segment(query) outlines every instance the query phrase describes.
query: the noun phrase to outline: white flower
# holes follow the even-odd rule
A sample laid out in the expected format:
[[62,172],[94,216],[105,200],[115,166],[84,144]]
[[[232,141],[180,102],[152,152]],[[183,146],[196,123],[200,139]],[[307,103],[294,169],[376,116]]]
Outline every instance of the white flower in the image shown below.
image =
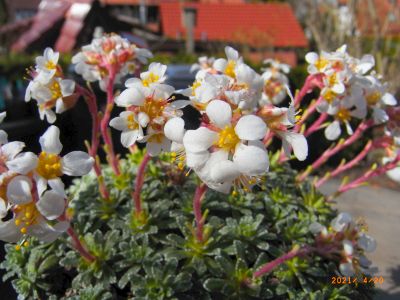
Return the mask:
[[365,99],[368,106],[372,108],[373,112],[373,118],[375,123],[378,124],[384,123],[388,121],[389,117],[383,108],[387,105],[388,106],[396,106],[397,102],[393,95],[385,91],[387,89],[386,85],[382,84],[377,77],[373,76],[366,76],[366,78],[369,82],[369,84],[364,86]]
[[286,155],[290,157],[291,149],[293,149],[295,155],[298,160],[303,161],[307,158],[308,154],[308,144],[306,139],[303,135],[289,130],[288,128],[295,126],[295,110],[293,100],[287,109],[286,107],[281,108],[270,105],[266,105],[261,108],[258,114],[263,120],[266,124],[268,128],[277,134],[282,140],[282,145]]
[[36,70],[38,73],[37,77],[38,76],[42,82],[47,82],[54,77],[57,71],[57,66],[59,57],[59,53],[58,52],[54,52],[51,48],[45,48],[43,56],[40,56],[36,57]]
[[[352,135],[353,131],[350,124],[350,120],[354,117],[359,119],[363,119],[366,115],[366,107],[362,105],[360,106],[355,106],[351,101],[347,101],[343,100],[340,106],[332,106],[328,109],[327,113],[334,116],[335,120],[326,127],[324,132],[327,139],[332,141],[337,139],[341,134],[341,122],[345,125],[348,135]],[[353,98],[349,98],[349,100],[353,100]]]
[[344,230],[351,224],[353,224],[353,220],[351,214],[344,212],[341,213],[331,221],[331,225],[332,229],[336,231],[336,232],[340,232]]
[[287,95],[285,85],[286,87],[289,83],[287,76],[282,73],[271,68],[269,68],[261,75],[264,81],[264,84],[262,98],[260,101],[260,105],[271,104],[277,105],[281,103],[285,99]]
[[267,131],[265,123],[258,117],[254,115],[241,116],[236,122],[232,123],[232,111],[230,106],[226,102],[219,100],[213,100],[207,105],[206,112],[210,122],[209,128],[201,127],[195,130],[188,130],[184,135],[183,142],[186,152],[186,162],[189,167],[194,169],[209,187],[219,190],[216,186],[226,186],[225,192],[230,189],[231,184],[242,186],[247,189],[253,184],[253,177],[261,176],[267,172],[269,165],[268,156],[264,146],[260,141],[265,135]]
[[92,40],[91,44],[82,47],[82,51],[78,53],[72,58],[72,62],[75,66],[75,71],[79,74],[81,74],[84,79],[91,82],[98,81],[101,89],[105,90],[108,81],[110,68],[112,68],[117,71],[115,81],[118,82],[125,75],[133,73],[136,69],[136,62],[138,61],[145,64],[152,55],[150,51],[146,49],[141,49],[132,44],[127,40],[115,34],[107,35]]
[[167,66],[160,63],[158,63],[154,62],[149,65],[148,71],[140,73],[140,77],[142,81],[144,87],[151,87],[152,84],[157,83],[163,83],[166,79],[165,72],[166,74]]
[[147,152],[150,156],[155,156],[159,155],[162,151],[167,152],[171,151],[171,142],[165,135],[163,130],[156,130],[152,128],[154,127],[149,127],[147,131],[147,133],[142,142],[146,142],[146,146]]
[[30,152],[23,153],[17,156],[10,162],[7,165],[11,171],[24,175],[29,173],[30,171],[34,171],[34,178],[37,183],[40,196],[47,187],[48,183],[51,188],[61,195],[65,195],[64,185],[60,178],[63,174],[71,176],[81,176],[89,173],[94,163],[94,159],[84,152],[80,151],[74,151],[69,153],[62,157],[59,155],[63,147],[59,139],[60,130],[55,126],[50,126],[44,134],[40,137],[39,141],[41,146],[42,152],[37,156]]
[[241,64],[242,63],[242,59],[239,55],[239,54],[236,50],[229,46],[225,46],[225,52],[227,59],[221,58],[215,60],[213,66],[213,68],[222,73],[227,75],[232,78],[236,78],[236,74],[235,72],[237,65]]
[[35,236],[45,242],[49,242],[53,241],[69,227],[69,223],[64,221],[55,223],[54,225],[50,225],[49,221],[55,220],[62,215],[65,209],[65,199],[57,193],[51,190],[47,191],[34,200],[32,194],[32,182],[30,178],[25,176],[15,176],[8,185],[7,192],[7,198],[12,208],[13,214],[13,218],[4,222],[0,221],[0,239],[7,242],[17,242],[26,235]]
[[62,79],[57,77],[52,79],[48,83],[44,84],[35,79],[29,83],[28,87],[26,91],[25,100],[29,102],[31,98],[37,100],[39,111],[40,117],[42,120],[46,117],[48,122],[53,124],[56,119],[56,115],[52,109],[55,107],[56,113],[61,113],[69,108],[74,105],[77,99],[76,97],[69,97],[74,94],[75,88],[75,81],[67,79]]
[[137,114],[131,111],[125,111],[120,113],[119,117],[115,118],[110,121],[110,126],[118,130],[122,131],[121,138],[121,142],[123,146],[128,148],[134,144],[137,140],[141,140],[144,136],[143,127],[146,127],[149,121],[148,115],[142,112],[140,112]]

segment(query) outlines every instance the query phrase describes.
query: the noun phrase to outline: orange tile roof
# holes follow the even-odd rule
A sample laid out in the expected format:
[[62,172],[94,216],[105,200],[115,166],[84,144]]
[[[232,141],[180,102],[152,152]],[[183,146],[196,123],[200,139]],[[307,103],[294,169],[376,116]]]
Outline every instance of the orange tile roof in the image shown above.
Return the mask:
[[[183,4],[187,7],[193,7],[197,9],[197,20],[194,30],[195,40],[205,40],[243,43],[258,47],[272,46],[277,47],[306,47],[308,43],[303,31],[296,18],[289,4],[283,3],[253,4],[214,4],[196,3],[194,4]],[[166,2],[160,4],[160,15],[162,30],[163,34],[171,38],[183,38],[185,33],[182,23],[181,4],[177,2]]]

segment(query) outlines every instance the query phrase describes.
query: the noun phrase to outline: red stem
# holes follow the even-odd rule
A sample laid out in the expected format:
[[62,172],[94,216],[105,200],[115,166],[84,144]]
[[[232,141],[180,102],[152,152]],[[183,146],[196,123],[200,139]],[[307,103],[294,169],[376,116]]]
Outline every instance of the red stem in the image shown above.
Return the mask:
[[201,242],[203,241],[203,231],[204,221],[205,221],[202,215],[201,208],[201,202],[204,195],[207,190],[207,185],[203,184],[199,184],[196,188],[193,200],[193,208],[195,217],[196,225],[196,236],[198,241]]
[[325,176],[315,183],[315,187],[318,188],[322,185],[328,180],[350,169],[356,165],[370,152],[373,147],[373,145],[372,141],[369,141],[365,146],[363,150],[353,159],[349,162],[345,164],[340,166],[335,170],[329,174],[330,175]]
[[76,87],[78,93],[83,96],[86,101],[90,113],[92,118],[92,131],[91,144],[88,148],[89,155],[95,160],[94,167],[95,172],[98,180],[99,186],[99,190],[102,197],[107,200],[110,197],[102,176],[101,165],[100,161],[97,157],[98,148],[100,143],[100,137],[99,133],[100,129],[100,118],[98,110],[97,101],[96,97],[94,93],[78,85]]
[[141,198],[140,196],[142,187],[144,182],[145,172],[146,167],[151,158],[151,157],[147,152],[144,156],[138,169],[135,185],[135,188],[132,196],[134,201],[135,209],[135,213],[136,215],[140,215],[142,213]]
[[313,251],[313,249],[312,248],[306,247],[301,248],[299,247],[295,247],[295,248],[272,261],[264,265],[255,272],[254,271],[253,277],[256,278],[260,277],[270,272],[277,267],[283,263],[297,256],[302,256],[307,254]]
[[303,86],[300,90],[295,96],[295,98],[294,103],[296,108],[298,108],[305,95],[312,92],[313,88],[318,86],[318,83],[320,80],[318,76],[322,76],[320,75],[308,75]]
[[74,247],[80,254],[83,258],[90,262],[93,262],[95,259],[95,257],[90,254],[82,244],[72,227],[69,227],[67,231],[68,235],[70,236],[72,240],[72,244]]
[[351,189],[357,188],[358,187],[367,181],[372,178],[383,174],[390,170],[395,168],[398,167],[398,163],[400,162],[400,154],[397,154],[397,155],[394,160],[382,166],[375,169],[376,170],[371,170],[363,174],[363,175],[349,183],[345,185],[342,185],[338,190],[337,194],[340,194],[345,192]]
[[373,120],[365,120],[360,124],[355,132],[347,140],[338,143],[332,148],[327,149],[311,166],[312,167],[307,169],[298,176],[298,181],[302,181],[313,171],[317,169],[322,165],[331,157],[349,146],[359,139],[365,131],[373,125]]
[[307,137],[313,133],[321,129],[321,124],[327,119],[328,115],[327,113],[321,113],[319,117],[306,131],[304,135]]
[[317,101],[315,101],[312,103],[310,105],[306,110],[299,121],[297,122],[295,127],[294,130],[295,132],[299,132],[303,123],[305,122],[312,113],[314,113],[318,105],[323,99],[321,96]]
[[113,170],[116,175],[120,175],[119,162],[117,157],[114,152],[114,149],[110,133],[108,126],[110,120],[111,114],[112,108],[113,110],[114,101],[113,88],[115,80],[116,72],[114,65],[109,65],[108,69],[109,73],[109,77],[107,85],[107,102],[105,110],[100,126],[101,132],[104,142],[106,146],[107,157],[110,164]]

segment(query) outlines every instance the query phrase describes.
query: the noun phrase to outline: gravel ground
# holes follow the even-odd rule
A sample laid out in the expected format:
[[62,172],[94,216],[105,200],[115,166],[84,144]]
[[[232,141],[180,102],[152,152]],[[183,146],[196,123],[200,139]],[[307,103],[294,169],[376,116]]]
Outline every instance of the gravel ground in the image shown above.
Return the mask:
[[[346,211],[351,213],[355,217],[364,217],[368,225],[370,235],[376,239],[378,246],[375,252],[368,256],[378,268],[377,276],[383,276],[385,282],[381,285],[377,285],[379,291],[375,298],[377,300],[396,300],[400,299],[400,191],[379,186],[375,185],[361,187],[350,191],[340,196],[336,201],[336,205],[339,211]],[[322,192],[330,194],[339,185],[339,181],[331,181],[321,188]]]

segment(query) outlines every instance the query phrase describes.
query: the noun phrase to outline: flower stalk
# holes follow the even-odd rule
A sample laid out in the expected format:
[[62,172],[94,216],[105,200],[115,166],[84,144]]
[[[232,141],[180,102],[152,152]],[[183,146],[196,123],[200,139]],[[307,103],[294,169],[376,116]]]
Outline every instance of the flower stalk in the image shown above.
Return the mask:
[[313,133],[321,129],[323,122],[327,119],[328,115],[327,113],[324,113],[320,114],[319,118],[313,122],[309,128],[307,128],[304,134],[306,138],[307,137],[309,136]]
[[103,117],[101,121],[100,127],[102,136],[105,144],[105,150],[107,154],[107,158],[113,170],[116,175],[120,175],[119,162],[118,158],[115,153],[110,132],[108,126],[110,120],[111,114],[114,104],[114,100],[113,87],[115,82],[116,72],[114,65],[108,65],[109,78],[108,79],[106,93],[107,91],[107,102]]
[[76,233],[72,227],[69,227],[67,230],[67,234],[71,237],[73,246],[80,254],[83,258],[89,262],[91,262],[95,261],[95,257],[88,252],[81,242]]
[[400,154],[396,154],[398,155],[391,161],[377,168],[373,166],[370,170],[366,172],[358,178],[349,183],[342,185],[338,190],[335,196],[339,195],[352,189],[356,188],[360,186],[372,178],[386,173],[387,172],[397,167],[400,161]]
[[203,184],[199,184],[196,188],[193,200],[193,208],[195,217],[196,225],[196,237],[199,242],[203,242],[203,237],[204,239],[203,233],[204,221],[205,221],[202,215],[201,208],[201,203],[204,196],[207,190],[207,185]]
[[297,177],[297,181],[303,181],[311,172],[316,170],[324,164],[331,157],[349,146],[359,139],[366,130],[370,128],[373,124],[373,120],[368,120],[361,122],[354,134],[350,136],[347,140],[342,140],[337,143],[336,146],[327,149],[311,166],[304,171]]
[[109,193],[105,185],[103,175],[102,177],[101,163],[99,159],[97,154],[100,142],[100,134],[99,136],[100,126],[101,114],[98,110],[97,100],[96,96],[93,92],[88,90],[84,88],[77,84],[76,89],[79,95],[83,96],[87,104],[89,112],[92,118],[92,124],[91,143],[87,145],[88,152],[90,156],[94,159],[94,163],[93,168],[96,174],[98,180],[99,188],[100,193],[103,199],[107,200],[110,198]]
[[135,188],[132,197],[134,201],[135,213],[136,216],[141,215],[142,211],[141,199],[141,195],[140,197],[142,187],[143,187],[145,175],[145,171],[148,164],[151,159],[151,157],[147,152],[144,156],[138,169],[135,185]]
[[282,264],[291,259],[298,256],[303,256],[308,254],[312,252],[313,248],[305,246],[304,247],[296,246],[293,249],[272,261],[267,263],[260,268],[253,274],[253,278],[258,278],[267,274]]

